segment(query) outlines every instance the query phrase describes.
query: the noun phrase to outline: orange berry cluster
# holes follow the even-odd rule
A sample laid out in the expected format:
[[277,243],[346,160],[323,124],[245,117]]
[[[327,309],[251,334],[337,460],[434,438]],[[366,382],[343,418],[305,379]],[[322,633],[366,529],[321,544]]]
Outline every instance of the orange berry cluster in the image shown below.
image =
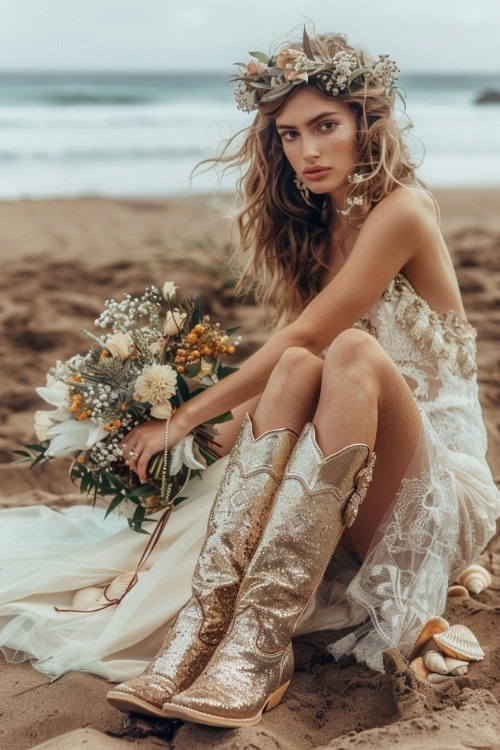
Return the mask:
[[121,426],[121,420],[117,418],[116,419],[115,418],[111,424],[112,425],[103,425],[103,429],[107,432],[111,432],[112,430]]
[[[181,373],[185,371],[185,364],[189,364],[197,362],[201,356],[210,357],[217,353],[235,354],[235,347],[232,345],[227,346],[216,323],[216,327],[206,323],[195,325],[189,333],[183,338],[182,347],[177,349],[174,362],[177,366],[177,370]],[[206,316],[205,321],[208,321],[208,316]]]
[[71,412],[77,413],[76,419],[79,421],[86,419],[90,416],[92,410],[88,409],[82,409],[83,396],[77,393],[72,396],[72,402],[69,408]]

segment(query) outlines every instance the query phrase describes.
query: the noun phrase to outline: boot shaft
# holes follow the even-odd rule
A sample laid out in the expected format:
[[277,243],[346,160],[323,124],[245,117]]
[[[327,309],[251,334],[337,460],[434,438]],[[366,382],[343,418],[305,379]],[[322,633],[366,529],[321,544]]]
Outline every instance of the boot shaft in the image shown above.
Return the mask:
[[235,616],[251,604],[257,610],[261,625],[257,645],[262,651],[271,652],[284,647],[292,636],[297,622],[320,582],[327,565],[346,526],[346,513],[351,501],[359,505],[367,491],[375,461],[375,452],[368,463],[369,447],[364,444],[351,444],[325,459],[317,443],[313,423],[307,423],[298,440],[277,493],[268,522],[241,586],[235,609]]

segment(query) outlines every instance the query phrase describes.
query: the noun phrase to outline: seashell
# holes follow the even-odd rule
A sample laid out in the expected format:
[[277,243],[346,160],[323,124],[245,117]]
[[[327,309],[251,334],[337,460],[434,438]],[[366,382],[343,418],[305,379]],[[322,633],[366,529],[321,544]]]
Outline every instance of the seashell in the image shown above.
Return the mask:
[[422,657],[418,657],[410,663],[410,667],[414,672],[418,676],[426,681],[430,673],[429,669],[425,666],[424,661]]
[[479,644],[476,637],[466,626],[458,624],[459,625],[453,625],[444,632],[433,635],[434,641],[438,647],[448,655],[457,659],[462,659],[468,661],[479,661],[483,659],[485,655]]
[[447,597],[468,597],[469,593],[468,589],[462,585],[453,585],[448,588]]
[[444,658],[441,652],[434,650],[429,650],[423,658],[424,663],[426,667],[430,672],[437,673],[444,675],[448,674],[450,670],[446,663]]
[[106,603],[103,594],[103,588],[92,586],[75,591],[72,602],[71,609],[82,611],[89,611],[97,608]]
[[457,579],[459,583],[466,587],[471,594],[479,594],[492,583],[492,577],[488,570],[482,566],[477,564],[474,564],[467,567],[460,575]]
[[410,660],[414,657],[420,648],[424,644],[430,640],[434,635],[445,632],[449,627],[449,623],[443,618],[438,616],[434,616],[427,621],[418,632],[410,652]]
[[126,572],[116,577],[109,583],[105,589],[105,596],[108,601],[112,601],[114,599],[120,599],[125,593],[129,585],[136,574],[135,572]]
[[448,679],[452,679],[449,674],[447,675],[440,674],[436,673],[430,673],[428,677],[428,682],[433,683],[435,684],[444,682],[448,680]]
[[466,674],[468,669],[468,662],[463,660],[457,659],[450,657],[445,657],[444,660],[448,668],[448,674],[455,676],[461,676]]

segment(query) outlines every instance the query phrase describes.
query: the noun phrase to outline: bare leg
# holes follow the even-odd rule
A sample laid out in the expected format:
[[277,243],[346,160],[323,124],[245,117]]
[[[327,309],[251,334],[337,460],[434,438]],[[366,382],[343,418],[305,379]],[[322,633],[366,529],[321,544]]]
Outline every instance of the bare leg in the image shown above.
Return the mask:
[[420,435],[421,417],[410,388],[392,360],[371,335],[357,329],[346,329],[334,340],[329,348],[324,364],[321,391],[318,406],[313,418],[318,443],[325,457],[352,443],[365,443],[377,453],[377,460],[366,498],[359,511],[355,524],[344,534],[346,546],[352,541],[361,559],[365,556],[375,530],[392,501],[402,478],[413,456]]
[[259,435],[268,430],[286,427],[300,434],[306,422],[310,420],[316,409],[320,392],[323,368],[323,360],[302,347],[289,347],[283,354],[272,372],[255,412],[253,419],[255,436]]
[[216,426],[219,432],[217,442],[223,447],[213,446],[221,456],[229,454],[236,439],[246,412],[252,416],[255,437],[260,436],[265,431],[282,427],[288,427],[300,434],[305,423],[311,419],[317,404],[321,383],[323,360],[302,347],[290,347],[283,354],[270,376],[264,392],[232,409],[234,419]]

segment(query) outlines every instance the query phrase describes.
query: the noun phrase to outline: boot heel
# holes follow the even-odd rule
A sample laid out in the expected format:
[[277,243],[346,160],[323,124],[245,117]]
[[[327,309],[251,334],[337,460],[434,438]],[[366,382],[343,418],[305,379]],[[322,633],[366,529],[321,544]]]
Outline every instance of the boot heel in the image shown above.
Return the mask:
[[264,709],[264,712],[272,709],[277,706],[280,702],[290,683],[290,679],[289,681],[285,683],[279,688],[270,696]]

